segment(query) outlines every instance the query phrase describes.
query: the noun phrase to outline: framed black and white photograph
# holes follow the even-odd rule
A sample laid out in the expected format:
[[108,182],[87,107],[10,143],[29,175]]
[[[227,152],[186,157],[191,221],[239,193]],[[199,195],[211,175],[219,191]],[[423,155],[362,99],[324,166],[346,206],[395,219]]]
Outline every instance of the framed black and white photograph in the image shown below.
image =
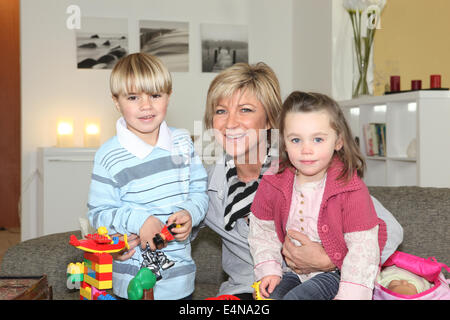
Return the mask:
[[170,72],[189,72],[189,22],[183,22],[159,21],[145,20],[139,21],[140,37],[140,51],[156,56],[162,60]]
[[238,62],[244,62],[248,63],[248,27],[244,25],[203,24],[201,24],[202,66],[202,72],[218,72]]
[[82,69],[112,69],[117,61],[122,57],[128,54],[129,50],[128,37],[128,23],[127,19],[109,18],[83,17],[81,21],[81,28],[76,31],[77,68]]

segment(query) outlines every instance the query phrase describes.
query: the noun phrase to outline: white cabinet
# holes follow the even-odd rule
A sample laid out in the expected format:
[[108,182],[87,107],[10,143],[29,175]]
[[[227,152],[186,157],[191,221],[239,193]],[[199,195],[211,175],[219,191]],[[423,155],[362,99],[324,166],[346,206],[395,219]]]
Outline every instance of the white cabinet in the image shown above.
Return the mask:
[[38,153],[38,170],[40,179],[38,187],[38,209],[37,224],[38,236],[56,233],[76,230],[80,229],[79,217],[86,217],[87,213],[87,203],[91,176],[96,149],[78,148],[39,148]]
[[[407,185],[427,187],[450,187],[450,91],[427,91],[423,90],[375,97],[365,97],[339,102],[350,125],[354,136],[358,136],[362,153],[366,158],[367,169],[364,180],[368,186],[402,186]],[[385,123],[386,131],[385,139],[386,145],[386,154],[382,156],[367,156],[367,149],[364,136],[364,126],[369,123]],[[416,156],[407,155],[408,147],[415,142]]]

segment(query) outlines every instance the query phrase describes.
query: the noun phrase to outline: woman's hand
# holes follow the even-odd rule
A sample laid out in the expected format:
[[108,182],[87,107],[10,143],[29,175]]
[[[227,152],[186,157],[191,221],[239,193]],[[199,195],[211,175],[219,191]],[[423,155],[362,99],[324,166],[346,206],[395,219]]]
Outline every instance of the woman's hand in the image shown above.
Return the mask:
[[[140,239],[138,235],[134,234],[130,234],[127,238],[128,246],[129,244],[129,249],[123,249],[122,251],[115,253],[111,253],[112,256],[114,260],[123,261],[127,260],[132,257],[132,256],[135,252],[135,248],[140,244]],[[123,242],[124,238],[122,234],[114,234],[109,236],[112,238],[115,236],[119,237],[119,240]]]
[[[303,233],[293,230],[288,230],[283,246],[282,253],[288,266],[295,272],[299,274],[306,274],[319,271],[331,271],[335,269],[335,266],[330,259],[320,243],[312,241]],[[300,242],[302,246],[297,246],[292,242],[291,238]]]

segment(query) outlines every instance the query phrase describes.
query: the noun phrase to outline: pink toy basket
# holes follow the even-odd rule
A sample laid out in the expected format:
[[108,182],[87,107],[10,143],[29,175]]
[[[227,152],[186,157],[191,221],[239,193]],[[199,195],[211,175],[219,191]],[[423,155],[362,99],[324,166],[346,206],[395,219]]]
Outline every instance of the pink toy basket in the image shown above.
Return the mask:
[[446,279],[441,271],[443,267],[450,272],[450,268],[445,264],[437,262],[435,258],[433,257],[426,259],[398,251],[397,251],[384,263],[383,267],[395,265],[399,268],[402,268],[411,272],[424,278],[433,284],[431,288],[425,291],[415,295],[406,295],[395,293],[376,282],[374,287],[373,300],[450,300],[450,286],[449,288],[450,279]]

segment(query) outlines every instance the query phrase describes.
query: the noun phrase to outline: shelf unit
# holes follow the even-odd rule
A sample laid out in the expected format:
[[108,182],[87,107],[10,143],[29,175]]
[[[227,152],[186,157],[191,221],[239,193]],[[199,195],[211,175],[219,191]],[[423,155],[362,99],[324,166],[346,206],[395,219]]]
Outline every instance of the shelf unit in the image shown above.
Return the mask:
[[[433,187],[450,187],[450,92],[445,90],[439,91],[418,91],[370,97],[364,97],[339,102],[354,135],[359,138],[361,151],[366,158],[367,168],[364,179],[366,184],[370,186],[410,186]],[[366,123],[386,123],[386,157],[367,156],[363,128]],[[416,142],[416,157],[408,157],[407,150],[414,138]]]
[[87,203],[92,171],[96,149],[86,148],[61,148],[49,147],[49,148],[38,148],[38,169],[40,180],[38,186],[38,201],[37,230],[38,236],[56,233],[76,230],[80,230],[79,217],[87,218]]

